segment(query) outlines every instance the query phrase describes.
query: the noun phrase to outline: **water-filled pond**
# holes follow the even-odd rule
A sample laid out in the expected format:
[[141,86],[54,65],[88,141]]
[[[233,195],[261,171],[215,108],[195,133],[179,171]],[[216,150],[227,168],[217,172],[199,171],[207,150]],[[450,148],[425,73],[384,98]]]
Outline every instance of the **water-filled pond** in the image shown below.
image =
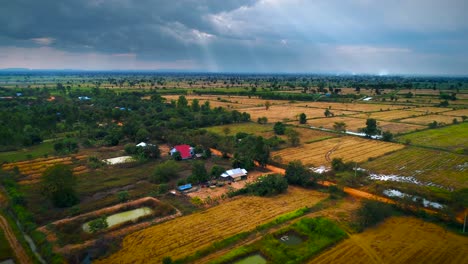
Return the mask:
[[289,232],[285,234],[284,234],[279,237],[279,240],[280,242],[289,246],[293,246],[301,244],[304,240],[297,234],[293,232]]
[[[108,228],[128,221],[136,220],[140,217],[148,215],[154,212],[153,211],[152,209],[148,207],[142,207],[140,208],[139,208],[114,214],[107,217],[106,220],[108,224]],[[90,232],[89,226],[89,222],[86,222],[86,223],[82,225],[83,230],[86,232]]]
[[267,262],[267,261],[263,256],[259,254],[254,254],[256,255],[251,255],[241,259],[233,263],[236,264],[266,264]]

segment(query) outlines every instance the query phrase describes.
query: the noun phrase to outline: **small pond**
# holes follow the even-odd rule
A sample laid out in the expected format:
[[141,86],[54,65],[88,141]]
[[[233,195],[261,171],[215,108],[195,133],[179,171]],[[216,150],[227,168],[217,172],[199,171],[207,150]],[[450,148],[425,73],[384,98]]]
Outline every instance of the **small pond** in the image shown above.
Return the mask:
[[[149,215],[154,212],[151,208],[147,207],[142,207],[140,208],[139,208],[114,214],[107,217],[106,220],[108,224],[108,227],[111,227],[129,221],[135,220],[143,216]],[[89,222],[86,223],[82,225],[82,227],[85,232],[90,232],[89,227]]]
[[253,254],[255,255],[250,255],[235,262],[233,263],[236,264],[266,264],[267,262],[267,261],[262,255],[258,254]]
[[278,238],[280,242],[289,246],[293,246],[301,244],[304,241],[302,237],[301,239],[301,236],[294,232],[289,232],[279,236]]

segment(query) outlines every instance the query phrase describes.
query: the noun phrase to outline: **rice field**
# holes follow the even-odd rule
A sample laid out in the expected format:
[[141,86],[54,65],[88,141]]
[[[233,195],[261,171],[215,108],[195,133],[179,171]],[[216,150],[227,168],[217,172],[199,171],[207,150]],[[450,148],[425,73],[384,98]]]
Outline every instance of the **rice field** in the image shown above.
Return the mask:
[[[333,129],[333,125],[337,122],[344,122],[346,125],[346,129],[349,131],[357,132],[360,128],[364,128],[366,125],[366,119],[361,118],[347,117],[338,117],[334,116],[336,117],[322,118],[307,120],[307,125],[329,129]],[[378,125],[381,127],[382,131],[389,131],[393,133],[402,133],[416,130],[426,128],[426,126],[393,122],[378,121]]]
[[95,262],[98,263],[147,263],[149,259],[154,263],[160,263],[163,257],[182,258],[210,245],[214,242],[219,241],[235,234],[253,229],[260,224],[268,222],[280,215],[307,206],[312,206],[326,197],[326,194],[290,186],[286,194],[268,198],[256,197],[252,196],[240,197],[200,212],[178,218],[131,234],[124,238],[121,249],[107,258]]
[[309,263],[319,264],[332,263],[340,264],[367,263],[373,264],[392,263],[432,263],[436,264],[441,263],[468,263],[468,254],[465,253],[468,246],[468,238],[449,232],[440,226],[411,217],[392,217],[376,227],[365,230],[363,233],[352,235],[347,239],[311,260]]
[[434,147],[443,148],[453,151],[463,151],[464,148],[468,149],[468,123],[464,122],[456,125],[453,125],[435,129],[430,129],[423,131],[407,134],[398,138],[399,142],[404,142],[410,140],[412,144],[419,145]]
[[419,116],[425,114],[422,112],[406,110],[393,110],[391,111],[373,112],[371,113],[355,115],[352,117],[367,118],[371,118],[379,120],[389,121],[402,119],[406,118]]
[[209,131],[221,135],[225,135],[225,132],[230,132],[226,135],[235,135],[240,132],[257,135],[265,137],[269,137],[274,135],[273,128],[273,124],[260,124],[252,122],[247,123],[232,124],[216,126],[205,128]]
[[338,109],[339,110],[351,111],[360,112],[370,112],[383,111],[401,109],[411,108],[411,106],[400,105],[382,104],[375,104],[359,102],[360,103],[347,103],[325,102],[302,102],[293,104],[296,106],[305,106],[325,109],[331,107],[331,111]]
[[451,111],[443,112],[443,115],[454,116],[460,117],[464,116],[468,116],[468,109],[458,109],[460,110],[455,110]]
[[433,150],[415,147],[408,147],[401,150],[362,164],[362,167],[372,172],[376,172],[384,174],[392,174],[404,176],[412,176],[421,181],[428,182],[432,182],[447,187],[456,189],[468,187],[468,157],[465,155],[452,153],[444,151]]
[[439,114],[437,115],[428,115],[410,118],[400,120],[400,122],[410,123],[423,125],[427,125],[432,122],[435,121],[438,123],[450,124],[454,121],[452,120],[457,118],[458,122],[462,122],[462,118],[460,117],[449,116],[444,114]]
[[[298,121],[300,113],[306,113],[307,118],[311,118],[324,117],[325,109],[318,108],[302,107],[287,105],[279,105],[275,106],[271,106],[267,111],[265,107],[260,107],[246,108],[242,110],[251,115],[251,120],[256,120],[260,117],[268,117],[269,122],[288,121]],[[334,109],[329,110],[336,116],[343,115],[353,114],[357,112],[349,111]]]
[[438,107],[431,107],[427,106],[429,107],[419,107],[410,109],[413,111],[424,112],[427,114],[434,113],[439,113],[449,111],[450,109]]
[[272,157],[278,156],[281,157],[281,162],[286,164],[294,160],[300,160],[305,164],[311,164],[314,166],[320,166],[322,165],[329,166],[333,158],[341,158],[345,161],[350,161],[361,162],[366,161],[370,158],[378,157],[390,152],[404,148],[404,145],[374,140],[370,140],[356,137],[344,136],[342,137],[329,139],[309,144],[303,144],[299,147],[289,148],[273,152]]

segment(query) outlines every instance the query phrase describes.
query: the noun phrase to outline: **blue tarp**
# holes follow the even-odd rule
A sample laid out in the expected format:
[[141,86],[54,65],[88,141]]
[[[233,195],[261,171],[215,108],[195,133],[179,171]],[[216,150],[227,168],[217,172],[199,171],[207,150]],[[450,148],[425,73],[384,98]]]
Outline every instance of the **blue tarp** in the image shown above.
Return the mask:
[[187,190],[192,188],[192,184],[186,184],[184,185],[178,186],[178,190],[181,191]]

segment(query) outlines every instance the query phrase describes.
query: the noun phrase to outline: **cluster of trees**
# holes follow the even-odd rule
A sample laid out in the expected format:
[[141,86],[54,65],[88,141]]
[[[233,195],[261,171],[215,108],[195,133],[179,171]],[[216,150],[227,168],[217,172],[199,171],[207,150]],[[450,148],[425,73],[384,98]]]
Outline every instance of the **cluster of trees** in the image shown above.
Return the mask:
[[288,188],[288,183],[286,179],[282,175],[278,174],[272,174],[260,177],[253,183],[248,184],[243,188],[233,192],[228,195],[232,196],[244,194],[249,194],[259,196],[272,196],[286,192]]

